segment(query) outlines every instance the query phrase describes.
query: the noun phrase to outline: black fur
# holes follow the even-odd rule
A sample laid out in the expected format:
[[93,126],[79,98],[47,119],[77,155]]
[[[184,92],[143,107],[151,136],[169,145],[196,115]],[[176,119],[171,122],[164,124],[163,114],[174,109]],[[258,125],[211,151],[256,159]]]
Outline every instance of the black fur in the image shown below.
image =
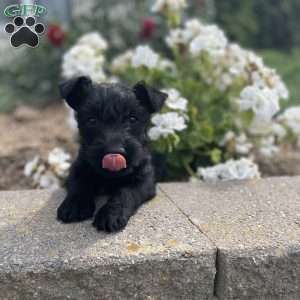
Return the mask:
[[[80,149],[77,158],[73,164],[66,183],[67,195],[57,212],[57,218],[65,223],[85,220],[92,217],[95,211],[95,199],[102,195],[108,196],[108,201],[95,215],[93,224],[97,229],[112,232],[120,230],[125,227],[129,219],[141,204],[153,198],[156,192],[153,167],[151,161],[151,156],[147,147],[146,132],[151,114],[160,110],[165,100],[167,95],[141,82],[137,83],[132,89],[118,84],[104,84],[96,85],[87,77],[79,77],[66,81],[60,85],[61,95],[76,112],[80,138]],[[102,168],[101,163],[103,156],[108,153],[122,153],[127,160],[127,168],[117,172],[112,172]]]

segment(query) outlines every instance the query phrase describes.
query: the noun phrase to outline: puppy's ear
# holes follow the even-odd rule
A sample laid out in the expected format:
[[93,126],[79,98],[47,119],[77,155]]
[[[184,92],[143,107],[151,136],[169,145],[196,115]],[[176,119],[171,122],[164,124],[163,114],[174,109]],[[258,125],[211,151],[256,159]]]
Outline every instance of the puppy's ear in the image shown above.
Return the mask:
[[65,99],[69,106],[73,108],[75,110],[77,110],[91,89],[92,85],[92,82],[90,78],[85,76],[82,76],[74,78],[65,81],[59,84],[59,88],[61,96]]
[[137,99],[141,101],[144,106],[146,106],[149,112],[152,113],[158,112],[162,107],[164,103],[168,96],[167,94],[160,91],[152,87],[146,85],[144,81],[140,81],[134,85],[133,90],[135,94]]

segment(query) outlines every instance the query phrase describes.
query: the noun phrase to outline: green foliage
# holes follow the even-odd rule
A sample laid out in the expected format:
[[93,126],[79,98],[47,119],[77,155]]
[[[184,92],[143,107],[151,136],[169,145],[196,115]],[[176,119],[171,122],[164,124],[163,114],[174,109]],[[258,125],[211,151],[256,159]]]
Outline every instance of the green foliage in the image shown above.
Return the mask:
[[[163,44],[157,40],[167,28],[159,18],[153,16],[150,12],[150,8],[153,3],[152,0],[143,1],[137,0],[102,0],[100,1],[92,1],[89,9],[83,14],[78,15],[74,14],[68,27],[72,29],[66,33],[66,39],[61,47],[54,47],[48,40],[46,36],[41,37],[39,46],[35,49],[29,48],[13,49],[9,45],[1,59],[0,75],[1,79],[0,88],[0,111],[10,111],[19,103],[28,103],[36,105],[44,105],[58,98],[58,94],[57,85],[61,77],[60,70],[62,55],[71,44],[80,36],[84,33],[92,31],[100,31],[109,43],[110,47],[108,53],[108,57],[112,57],[115,53],[134,46],[137,42],[148,43],[150,39],[154,43],[156,48],[167,51]],[[207,18],[212,18],[213,10],[210,0],[205,0],[200,3],[191,0],[189,8],[188,15],[201,14]],[[143,38],[141,34],[143,21],[148,17],[152,17],[156,25],[153,34],[149,39]],[[12,56],[12,63],[6,63],[4,56],[9,51]]]
[[[111,57],[123,50],[134,47],[138,43],[151,43],[155,49],[163,51],[169,51],[161,41],[160,37],[166,34],[168,29],[164,21],[151,12],[151,7],[155,1],[151,0],[139,1],[141,0],[102,0],[100,1],[93,1],[90,9],[87,13],[73,16],[71,27],[73,28],[72,35],[77,37],[87,32],[96,31],[100,32],[110,45],[108,56]],[[214,2],[211,0],[188,0],[188,6],[183,18],[188,18],[194,16],[200,17],[206,20],[211,20],[214,16]],[[150,37],[143,37],[143,22],[150,18],[155,23],[155,27]],[[178,22],[176,14],[170,17],[175,19],[175,23]]]
[[62,56],[66,48],[66,45],[62,47],[55,47],[45,38],[40,41],[38,48],[26,48],[14,49],[9,47],[6,51],[13,51],[9,62],[2,61],[2,67],[0,70],[0,75],[1,79],[0,88],[1,97],[0,104],[0,111],[9,111],[15,107],[18,103],[26,103],[41,106],[58,99],[58,83],[60,79],[60,67]]
[[[208,166],[218,164],[229,159],[235,159],[244,156],[256,156],[261,150],[262,155],[271,155],[277,151],[281,143],[293,143],[292,139],[286,135],[287,125],[276,116],[280,110],[280,100],[288,98],[288,92],[276,70],[271,69],[264,64],[261,58],[254,53],[228,42],[222,31],[218,27],[204,24],[195,20],[188,20],[181,26],[174,28],[172,22],[168,22],[171,28],[167,36],[160,37],[167,41],[169,47],[168,58],[173,66],[172,71],[162,68],[164,58],[150,48],[139,45],[132,51],[126,52],[113,60],[111,72],[120,79],[131,84],[143,79],[151,85],[166,89],[170,96],[168,100],[174,100],[174,94],[170,88],[178,90],[177,101],[185,97],[188,101],[187,110],[171,105],[167,102],[162,111],[153,118],[151,127],[148,133],[152,143],[152,149],[161,154],[166,154],[167,165],[171,179],[194,175],[199,166]],[[187,127],[183,129],[176,128],[176,124],[182,124],[176,116],[170,121],[170,112],[175,111],[180,116],[185,116]],[[160,12],[169,20],[169,12],[166,8]],[[251,28],[251,24],[246,23],[245,27]],[[290,113],[291,118],[295,117]],[[250,9],[250,5],[245,8]]]
[[220,1],[222,0],[215,1],[216,9],[216,22],[227,32],[231,39],[235,40],[248,47],[257,48],[274,48],[289,49],[296,45],[299,45],[300,40],[299,37],[300,24],[299,22],[300,4],[299,0],[254,0],[248,1],[232,0]]

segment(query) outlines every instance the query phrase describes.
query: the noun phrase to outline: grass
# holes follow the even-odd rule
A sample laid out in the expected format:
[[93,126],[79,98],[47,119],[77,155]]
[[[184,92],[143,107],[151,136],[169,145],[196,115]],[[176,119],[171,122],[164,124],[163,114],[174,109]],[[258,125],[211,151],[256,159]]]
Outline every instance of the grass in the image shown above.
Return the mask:
[[281,76],[288,87],[290,92],[290,98],[286,106],[300,105],[300,48],[296,48],[290,52],[282,52],[275,50],[263,50],[258,52],[263,56],[265,64],[276,69]]

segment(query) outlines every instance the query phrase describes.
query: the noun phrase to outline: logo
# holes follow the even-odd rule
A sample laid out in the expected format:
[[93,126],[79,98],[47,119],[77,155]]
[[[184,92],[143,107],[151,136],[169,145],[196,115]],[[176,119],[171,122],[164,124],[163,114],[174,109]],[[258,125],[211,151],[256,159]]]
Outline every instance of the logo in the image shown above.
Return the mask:
[[5,25],[5,30],[10,36],[10,41],[12,46],[17,48],[18,47],[24,45],[34,48],[38,46],[39,42],[39,37],[44,33],[45,29],[45,25],[36,21],[36,18],[40,17],[46,14],[47,10],[44,6],[38,5],[15,4],[6,7],[4,11],[4,15],[8,17],[14,17],[13,21]]
[[40,17],[46,14],[47,12],[47,8],[41,5],[19,4],[14,4],[6,7],[4,11],[4,15],[7,17],[26,16],[33,16]]

